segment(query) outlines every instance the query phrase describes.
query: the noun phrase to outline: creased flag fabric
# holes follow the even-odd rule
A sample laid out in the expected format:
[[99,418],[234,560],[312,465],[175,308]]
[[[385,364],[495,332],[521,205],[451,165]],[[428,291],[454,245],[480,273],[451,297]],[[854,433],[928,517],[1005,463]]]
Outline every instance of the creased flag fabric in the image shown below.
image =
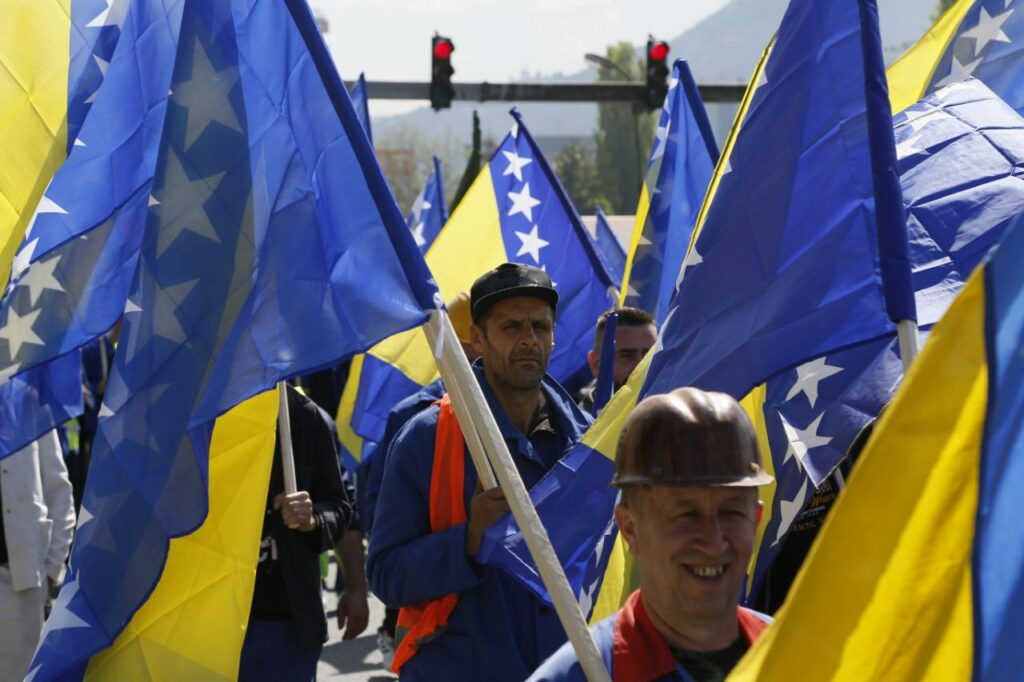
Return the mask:
[[[38,214],[62,210],[41,195],[71,146],[84,144],[76,138],[88,107],[100,85],[120,32],[117,12],[112,16],[88,0],[19,2],[0,10],[0,65],[5,75],[0,80],[0,270],[6,288],[15,250]],[[49,363],[11,378],[21,367],[7,363],[0,371],[0,401],[4,405],[0,422],[0,458],[13,453],[51,428],[82,412],[80,354],[74,349]],[[32,342],[31,328],[15,328],[0,329],[0,338],[7,339],[9,353],[25,342]]]
[[982,81],[1019,113],[1024,114],[1024,8],[1018,0],[957,0],[922,38],[889,69],[888,74],[893,110],[899,111],[943,87],[973,76]]
[[[286,378],[332,364],[392,334],[420,325],[440,298],[389,190],[307,5],[300,0],[272,3],[255,0],[185,0],[166,5],[156,0],[135,0],[129,7],[118,49],[165,49],[149,55],[169,71],[167,83],[140,81],[137,69],[122,86],[159,92],[165,114],[156,126],[146,127],[151,111],[138,109],[135,127],[145,130],[145,147],[154,149],[153,176],[142,185],[143,228],[120,341],[102,408],[79,529],[70,562],[71,571],[33,662],[32,679],[80,679],[93,655],[111,645],[152,592],[162,572],[171,539],[192,533],[207,518],[208,451],[216,417]],[[83,128],[83,135],[113,87],[113,65]],[[133,24],[150,30],[128,31]]]
[[[920,324],[925,331],[942,316],[975,268],[1003,235],[1008,226],[1024,209],[1024,120],[979,81],[971,79],[943,88],[893,118],[904,199],[908,216],[907,226]],[[888,403],[904,375],[895,336],[888,336],[824,355],[769,377],[757,408],[763,412],[766,439],[772,456],[776,488],[761,493],[766,505],[752,578],[747,588],[755,599],[787,533],[816,488],[844,456],[856,433]]]
[[[616,395],[592,428],[576,451],[566,458],[579,470],[605,472],[597,487],[605,497],[604,505],[589,501],[597,475],[554,481],[561,471],[538,483],[535,503],[555,541],[555,549],[574,588],[587,606],[593,604],[601,579],[600,568],[607,559],[583,548],[599,545],[607,552],[606,530],[611,514],[598,517],[594,509],[610,510],[614,493],[608,490],[617,431],[637,398],[690,385],[743,398],[775,373],[847,346],[877,338],[893,331],[883,283],[879,233],[898,230],[906,241],[902,206],[894,212],[889,202],[900,187],[881,186],[886,201],[876,203],[881,181],[895,179],[896,161],[887,99],[871,92],[883,75],[874,2],[859,2],[792,0],[770,51],[756,72],[725,155],[716,170],[717,180],[680,274],[681,284],[644,370],[635,370],[626,396]],[[484,536],[496,546],[490,559],[534,587],[539,582],[513,522],[506,518]],[[876,129],[880,114],[884,114],[890,143]]]
[[700,209],[720,153],[694,78],[686,61],[680,59],[675,62],[669,88],[656,130],[638,206],[629,257],[626,264],[621,297],[622,304],[643,309],[651,313],[659,324],[665,319]]
[[595,233],[594,240],[596,252],[604,265],[616,288],[620,288],[626,264],[626,253],[611,227],[603,210],[598,205],[595,209]]
[[[565,381],[583,370],[598,315],[612,305],[609,290],[612,284],[573,205],[518,114],[513,112],[515,124],[486,164],[426,254],[426,260],[446,300],[461,292],[468,292],[475,278],[505,261],[524,263],[547,270],[559,295],[555,334],[556,342],[547,371],[557,380]],[[392,337],[366,354],[358,382],[352,381],[346,389],[357,389],[356,397],[347,396],[354,409],[350,417],[340,413],[339,422],[349,422],[355,433],[375,443],[383,433],[388,413],[396,403],[438,378],[437,368],[420,330]]]
[[[730,675],[729,680],[799,679],[824,680],[1017,679],[1024,661],[1019,642],[1019,613],[1024,601],[1020,578],[1024,570],[1024,524],[1019,513],[1019,490],[1024,481],[1024,411],[1024,371],[1019,354],[1024,332],[1024,226],[1018,219],[990,260],[977,270],[934,331],[891,406],[880,421],[775,622]],[[894,475],[894,456],[898,457],[898,475]]]
[[350,91],[350,95],[357,117],[371,144],[373,141],[371,123],[368,103],[369,99],[366,82],[364,74],[360,74]]
[[407,217],[407,222],[417,245],[423,253],[427,252],[448,219],[448,213],[444,191],[440,160],[435,156],[433,160],[432,170],[425,182],[423,187],[417,196]]

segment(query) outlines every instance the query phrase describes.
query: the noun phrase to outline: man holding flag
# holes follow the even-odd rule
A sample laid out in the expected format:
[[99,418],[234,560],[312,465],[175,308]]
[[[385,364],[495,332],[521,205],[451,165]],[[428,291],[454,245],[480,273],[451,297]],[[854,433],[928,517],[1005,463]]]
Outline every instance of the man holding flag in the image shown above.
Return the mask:
[[[500,488],[481,491],[448,396],[440,402],[417,415],[399,432],[388,453],[380,495],[390,502],[377,508],[367,570],[373,590],[387,605],[402,607],[398,623],[398,644],[392,668],[409,680],[522,680],[567,638],[556,614],[511,577],[476,560],[484,530],[510,509]],[[506,263],[478,278],[471,288],[472,344],[482,357],[475,373],[526,487],[535,484],[582,435],[590,420],[546,371],[553,346],[555,309],[559,297],[547,273],[528,265]]]
[[[622,490],[621,503],[615,508],[615,520],[639,566],[640,589],[631,595],[622,609],[592,628],[605,663],[615,680],[722,680],[770,621],[765,615],[737,606],[762,508],[755,488],[773,482],[763,468],[754,427],[738,403],[726,394],[683,388],[645,399],[634,409],[623,427],[612,484]],[[529,679],[539,681],[584,679],[576,653],[566,644]]]

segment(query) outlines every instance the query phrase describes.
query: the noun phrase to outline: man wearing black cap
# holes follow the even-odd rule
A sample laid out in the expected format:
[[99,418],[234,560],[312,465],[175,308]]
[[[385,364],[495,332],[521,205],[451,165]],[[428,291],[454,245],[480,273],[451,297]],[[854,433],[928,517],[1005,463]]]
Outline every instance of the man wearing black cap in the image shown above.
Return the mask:
[[[628,417],[620,437],[612,484],[622,489],[621,503],[615,509],[615,520],[638,565],[639,586],[620,611],[597,624],[591,631],[613,680],[676,680],[688,682],[721,682],[771,620],[767,616],[738,606],[741,588],[753,550],[755,530],[761,516],[757,488],[773,480],[763,469],[753,426],[737,402],[726,394],[683,388],[666,395],[656,395],[643,400]],[[573,649],[566,644],[529,679],[534,682],[581,681],[585,679]]]
[[[449,401],[443,398],[403,426],[388,452],[380,494],[389,503],[377,507],[368,559],[368,574],[375,593],[389,606],[401,607],[393,668],[405,680],[506,680],[519,682],[567,639],[555,613],[512,577],[476,560],[484,531],[509,509],[501,489],[482,491]],[[474,365],[476,376],[526,487],[534,485],[582,435],[590,420],[546,371],[554,340],[554,320],[558,296],[547,274],[535,267],[506,263],[480,277],[471,288],[471,344],[481,357]]]

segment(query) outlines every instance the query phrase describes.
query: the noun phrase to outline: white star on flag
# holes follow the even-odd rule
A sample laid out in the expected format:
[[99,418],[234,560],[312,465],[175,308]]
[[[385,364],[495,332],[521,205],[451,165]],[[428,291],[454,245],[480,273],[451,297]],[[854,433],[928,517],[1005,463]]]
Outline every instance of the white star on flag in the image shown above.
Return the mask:
[[703,258],[694,245],[687,253],[682,264],[676,283],[676,287],[678,288],[685,276],[687,269],[703,263]]
[[773,547],[778,544],[788,531],[796,517],[800,512],[804,505],[808,490],[808,480],[804,478],[802,485],[794,499],[790,501],[784,499],[780,500],[780,519],[776,537],[771,546]]
[[[201,41],[196,39],[193,55],[191,79],[176,85],[178,89],[176,95],[184,102],[188,102],[185,145],[185,149],[191,146],[211,122],[215,121],[241,134],[242,127],[232,106],[226,101],[226,97],[239,79],[238,69],[233,67],[218,71],[214,68]],[[215,88],[222,97],[210,94],[212,82]]]
[[502,151],[508,163],[503,172],[503,176],[514,175],[517,181],[523,182],[522,169],[527,165],[532,163],[533,159],[526,157],[520,157],[514,148],[512,152]]
[[818,416],[806,429],[799,429],[790,424],[783,415],[779,414],[789,445],[784,456],[783,463],[787,462],[794,454],[801,468],[805,470],[804,460],[811,449],[826,445],[831,441],[833,437],[820,436],[817,432],[824,413]]
[[96,64],[100,71],[102,76],[105,78],[110,65],[108,61],[104,60],[97,55],[94,54],[93,57]]
[[978,24],[961,34],[961,38],[971,38],[976,39],[975,54],[980,54],[988,43],[994,41],[1007,43],[1011,42],[1009,37],[1002,31],[1002,27],[1014,10],[1009,9],[1001,14],[991,16],[982,6]]
[[11,276],[12,280],[17,278],[27,269],[30,264],[39,240],[37,237],[23,247],[16,255],[12,262],[12,271]]
[[425,246],[427,242],[424,235],[425,226],[425,222],[420,222],[411,230],[417,246],[421,247]]
[[843,371],[840,367],[826,365],[826,357],[821,357],[797,367],[797,380],[786,396],[787,402],[802,392],[806,394],[812,409],[818,397],[820,381]]
[[540,263],[540,249],[549,245],[549,242],[540,238],[538,234],[538,226],[534,225],[531,231],[527,233],[516,231],[515,233],[522,243],[516,255],[517,257],[525,254],[529,254],[535,263]]
[[41,309],[33,310],[22,317],[12,306],[9,310],[7,322],[0,330],[0,339],[8,340],[10,358],[12,362],[24,344],[45,345],[44,341],[32,330],[32,326],[42,311]]
[[62,256],[58,254],[44,261],[37,261],[34,266],[28,269],[27,274],[18,282],[18,286],[28,288],[31,307],[35,307],[43,291],[48,290],[63,292],[64,288],[54,275],[55,270]]
[[43,638],[50,633],[61,630],[89,627],[89,624],[70,610],[69,605],[79,590],[77,579],[73,578],[64,583],[45,626]]
[[652,155],[652,159],[657,159],[664,155],[665,151],[668,134],[668,122],[664,127],[660,126],[655,129],[655,149]]
[[530,196],[529,183],[525,183],[521,192],[508,192],[507,196],[512,201],[512,205],[507,215],[510,217],[519,214],[525,215],[526,219],[532,222],[532,209],[542,203]]
[[980,57],[966,64],[962,64],[954,54],[951,60],[952,61],[950,73],[936,84],[936,88],[941,88],[947,85],[961,81],[972,75],[974,70],[980,65],[984,58]]
[[41,198],[32,217],[29,222],[28,226],[25,233],[26,237],[31,234],[37,219],[42,214],[60,214],[67,215],[67,211],[53,201],[44,194]]
[[918,153],[926,151],[925,147],[919,146],[922,136],[921,134],[916,134],[897,144],[895,149],[897,158],[901,160],[913,156]]
[[85,147],[87,146],[81,138],[76,138],[73,144],[73,146],[80,147]]
[[129,0],[106,0],[106,8],[103,10],[86,25],[87,28],[101,28],[107,26],[113,26],[122,27],[128,8]]

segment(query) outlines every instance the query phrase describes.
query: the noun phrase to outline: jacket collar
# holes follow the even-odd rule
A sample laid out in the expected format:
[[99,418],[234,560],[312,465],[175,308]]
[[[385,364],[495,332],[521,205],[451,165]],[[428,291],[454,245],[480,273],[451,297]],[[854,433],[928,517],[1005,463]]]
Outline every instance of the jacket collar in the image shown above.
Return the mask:
[[[567,442],[567,446],[580,440],[592,421],[589,415],[585,414],[552,376],[545,374],[540,385],[551,411],[551,420],[558,438]],[[481,360],[475,360],[472,367],[490,408],[495,417],[503,438],[508,440],[528,442],[528,438],[512,424],[486,379]]]
[[[678,664],[669,646],[655,627],[644,605],[640,589],[631,594],[615,619],[613,646],[613,669],[616,680],[651,680],[672,674],[678,669]],[[737,606],[737,617],[740,634],[752,645],[771,620],[766,617],[744,608]]]

